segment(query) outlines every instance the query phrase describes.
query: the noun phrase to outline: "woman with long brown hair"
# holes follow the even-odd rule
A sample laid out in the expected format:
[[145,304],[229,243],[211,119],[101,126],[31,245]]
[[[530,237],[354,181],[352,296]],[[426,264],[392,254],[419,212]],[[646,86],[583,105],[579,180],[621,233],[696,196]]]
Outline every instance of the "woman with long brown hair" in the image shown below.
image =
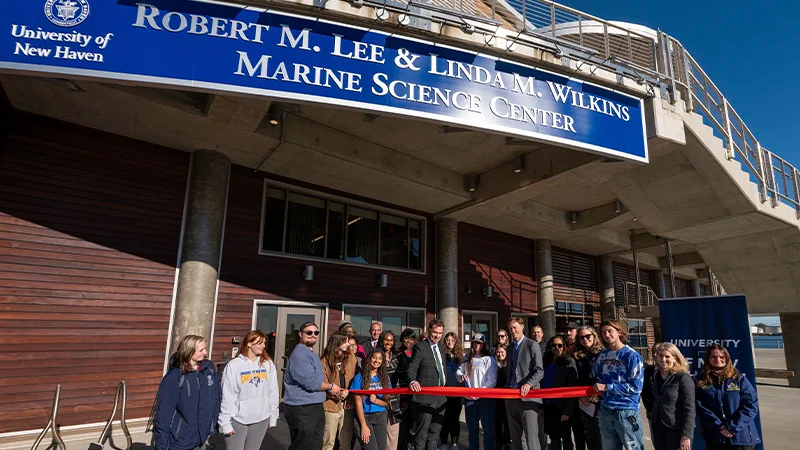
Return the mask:
[[[482,333],[475,333],[472,337],[469,355],[459,369],[462,381],[472,388],[494,388],[497,382],[497,365],[494,357],[490,356],[485,337]],[[465,398],[466,419],[469,436],[469,450],[480,450],[480,427],[484,432],[484,450],[495,450],[496,446],[495,435],[495,400],[488,398]]]
[[[388,399],[383,395],[370,394],[372,395],[355,395],[356,415],[356,434],[362,450],[384,450],[386,446],[388,417],[387,416]],[[351,389],[366,390],[388,389],[392,387],[384,362],[384,352],[380,349],[374,349],[363,363],[362,372],[356,375],[351,384]]]
[[761,442],[754,420],[758,413],[758,398],[757,393],[751,382],[733,366],[728,350],[721,345],[715,344],[707,348],[703,373],[696,376],[696,405],[702,428],[702,434],[709,450],[751,450]]
[[203,336],[187,335],[179,342],[177,350],[170,360],[170,367],[160,383],[155,406],[154,433],[156,450],[189,450],[206,444],[210,436],[216,433],[217,420],[219,415],[221,394],[217,374],[213,363],[207,359],[207,341]]
[[[354,355],[349,352],[349,336],[343,332],[337,332],[330,336],[321,358],[325,382],[342,386],[347,386],[354,377],[356,364]],[[352,426],[349,427],[349,434],[345,428],[345,411],[344,406],[347,396],[347,391],[345,390],[336,396],[330,392],[326,393],[326,400],[323,404],[325,415],[325,427],[323,437],[323,450],[333,450],[338,433],[340,435],[340,439],[350,441],[352,434]]]
[[231,450],[259,450],[268,428],[276,426],[279,414],[279,397],[276,367],[265,350],[267,338],[261,331],[253,330],[246,334],[240,345],[238,355],[225,366],[222,379],[222,399],[221,410],[218,422],[226,438],[226,449]]
[[[449,332],[444,336],[444,340],[446,355],[444,363],[445,379],[445,386],[452,387],[463,387],[464,383],[462,382],[457,374],[460,366],[464,360],[464,353],[457,334],[453,332]],[[452,445],[456,447],[459,440],[460,432],[460,417],[462,406],[462,397],[448,397],[447,399],[444,417],[440,437],[442,444],[442,450],[446,450],[451,447],[447,445],[448,438],[451,438]]]
[[[507,417],[505,405],[505,401],[501,400],[495,402],[495,436],[497,443],[497,448],[501,450],[505,450],[509,447],[510,441],[509,427]],[[497,377],[496,388],[505,388],[508,377],[508,363],[507,358],[508,353],[506,344],[499,344],[493,348],[494,357],[497,365]]]
[[[577,370],[574,359],[569,355],[566,336],[561,335],[555,335],[548,341],[547,350],[543,358],[544,376],[541,384],[542,388],[558,388],[576,386],[578,378]],[[544,399],[544,429],[550,440],[550,449],[555,450],[570,450],[574,449],[571,433],[570,420],[576,407],[576,401],[573,397],[565,399]]]

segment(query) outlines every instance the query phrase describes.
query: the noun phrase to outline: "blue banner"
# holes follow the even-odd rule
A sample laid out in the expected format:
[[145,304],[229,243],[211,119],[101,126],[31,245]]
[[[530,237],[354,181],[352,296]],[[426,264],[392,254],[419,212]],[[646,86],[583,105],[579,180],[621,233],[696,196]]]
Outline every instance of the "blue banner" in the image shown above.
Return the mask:
[[[692,376],[702,372],[707,348],[714,344],[720,344],[729,351],[734,365],[756,388],[755,367],[746,299],[744,295],[731,295],[658,300],[663,341],[675,344],[688,361]],[[692,446],[692,450],[704,450],[706,446],[700,434],[700,422],[698,417],[695,433],[695,441]],[[763,440],[759,413],[755,420],[758,432]],[[756,450],[763,450],[763,445],[757,445]]]
[[15,73],[44,73],[183,87],[208,91],[255,94],[303,102],[314,102],[420,118],[559,144],[573,148],[641,162],[648,162],[642,99],[609,89],[500,58],[384,32],[258,8],[182,0],[0,0],[0,70]]

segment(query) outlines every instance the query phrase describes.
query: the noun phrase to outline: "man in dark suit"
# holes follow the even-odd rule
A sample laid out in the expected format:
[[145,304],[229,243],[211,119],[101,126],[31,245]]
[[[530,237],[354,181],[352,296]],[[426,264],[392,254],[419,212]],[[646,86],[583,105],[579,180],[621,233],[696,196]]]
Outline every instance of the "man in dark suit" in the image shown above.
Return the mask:
[[541,450],[538,428],[538,410],[542,403],[542,399],[525,398],[531,389],[538,389],[544,376],[541,350],[539,344],[524,335],[524,319],[517,317],[511,317],[507,323],[511,341],[507,350],[508,372],[507,388],[520,388],[520,399],[511,399],[505,400],[512,450],[523,450],[522,440],[524,435],[527,450]]
[[[420,392],[422,386],[445,386],[445,370],[444,365],[445,347],[441,341],[444,326],[441,320],[435,318],[429,322],[427,338],[416,343],[412,351],[412,359],[408,368],[408,373],[411,391]],[[444,408],[447,397],[414,394],[412,400],[412,420],[410,431],[414,450],[436,450],[437,444],[444,418]]]
[[376,348],[379,338],[382,332],[382,328],[381,323],[375,322],[371,324],[369,332],[370,336],[359,343],[364,347],[364,349],[367,355],[374,349]]

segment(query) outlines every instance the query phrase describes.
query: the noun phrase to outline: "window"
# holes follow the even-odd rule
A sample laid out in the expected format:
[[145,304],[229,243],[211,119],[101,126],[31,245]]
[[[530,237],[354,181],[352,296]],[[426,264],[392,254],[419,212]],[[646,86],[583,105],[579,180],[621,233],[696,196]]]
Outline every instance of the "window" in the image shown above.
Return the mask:
[[568,322],[575,322],[578,326],[585,325],[594,325],[594,306],[589,304],[574,302],[566,302],[556,301],[556,331],[560,333],[563,332]]
[[317,195],[297,192],[265,184],[264,214],[262,221],[261,251],[294,255],[311,258],[418,271],[423,271],[424,251],[424,221],[363,206],[340,202]]
[[403,329],[412,328],[418,335],[425,327],[425,313],[423,309],[378,308],[365,307],[358,305],[349,306],[344,304],[343,310],[344,316],[344,320],[352,323],[356,334],[360,339],[368,337],[371,324],[376,322],[380,323],[383,331],[392,331],[398,339]]
[[629,346],[636,348],[648,348],[647,337],[646,322],[643,320],[628,319],[628,326]]

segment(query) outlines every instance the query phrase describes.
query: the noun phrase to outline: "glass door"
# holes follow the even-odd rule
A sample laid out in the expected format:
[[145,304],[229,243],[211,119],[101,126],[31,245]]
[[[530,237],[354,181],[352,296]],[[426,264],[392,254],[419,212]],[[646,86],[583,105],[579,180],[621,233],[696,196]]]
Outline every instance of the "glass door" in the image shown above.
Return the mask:
[[321,354],[325,341],[325,330],[322,322],[323,312],[322,308],[304,307],[290,307],[266,305],[259,305],[257,311],[256,329],[260,330],[268,336],[267,350],[276,365],[279,387],[282,393],[283,379],[289,357],[292,351],[299,342],[298,332],[301,325],[306,322],[313,322],[318,325],[321,333],[313,349],[317,354]]
[[473,313],[468,312],[463,314],[462,318],[463,322],[463,340],[462,344],[465,349],[470,348],[472,336],[476,333],[480,333],[484,335],[488,346],[493,345],[497,328],[496,323],[496,316],[492,314],[475,312]]

